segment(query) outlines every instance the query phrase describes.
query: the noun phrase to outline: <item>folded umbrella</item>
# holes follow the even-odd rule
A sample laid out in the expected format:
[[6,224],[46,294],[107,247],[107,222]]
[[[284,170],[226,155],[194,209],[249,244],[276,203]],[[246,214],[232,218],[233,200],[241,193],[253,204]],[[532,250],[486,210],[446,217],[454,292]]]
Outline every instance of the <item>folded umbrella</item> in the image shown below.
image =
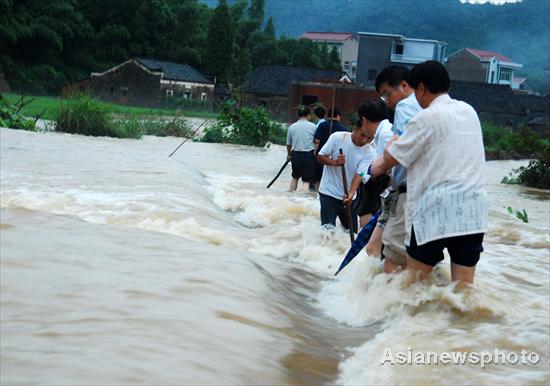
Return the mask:
[[369,240],[373,232],[377,222],[379,216],[381,213],[381,209],[372,216],[368,223],[364,226],[351,246],[340,266],[335,274],[336,275],[357,256],[361,250],[365,247]]

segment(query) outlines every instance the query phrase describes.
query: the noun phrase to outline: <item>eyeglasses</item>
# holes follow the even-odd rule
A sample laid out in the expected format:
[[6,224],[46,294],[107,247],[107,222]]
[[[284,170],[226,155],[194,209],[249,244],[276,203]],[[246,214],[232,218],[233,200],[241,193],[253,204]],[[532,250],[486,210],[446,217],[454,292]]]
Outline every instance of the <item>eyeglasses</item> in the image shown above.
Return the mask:
[[396,90],[398,87],[397,85],[396,87],[392,87],[391,89],[384,92],[380,97],[380,98],[383,102],[387,103],[389,102],[389,98],[392,92]]

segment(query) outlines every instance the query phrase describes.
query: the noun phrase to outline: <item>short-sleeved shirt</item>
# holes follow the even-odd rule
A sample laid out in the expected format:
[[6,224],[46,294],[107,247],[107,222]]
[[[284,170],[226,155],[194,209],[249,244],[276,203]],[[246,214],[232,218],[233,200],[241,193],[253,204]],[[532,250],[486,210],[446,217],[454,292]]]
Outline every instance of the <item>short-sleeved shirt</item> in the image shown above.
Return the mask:
[[450,98],[447,93],[436,98],[429,107],[416,115],[406,127],[402,136],[391,145],[388,151],[400,164],[407,167],[408,172],[406,210],[405,214],[407,234],[405,243],[410,246],[411,230],[413,226],[417,244],[421,245],[434,240],[451,237],[485,232],[487,228],[488,207],[485,186],[485,157],[480,123],[477,114],[470,105]]
[[392,125],[386,118],[385,120],[381,121],[378,126],[376,130],[373,142],[376,152],[378,156],[383,155],[386,146],[388,142],[393,136]]
[[[321,149],[327,141],[329,137],[332,133],[344,131],[349,131],[345,127],[341,125],[338,121],[335,120],[327,120],[318,125],[318,126],[313,139],[320,141],[318,149]],[[332,121],[332,131],[331,128],[331,121]]]
[[[346,158],[345,167],[348,191],[353,178],[359,169],[368,167],[376,157],[376,153],[373,146],[369,144],[362,146],[355,145],[352,141],[352,133],[348,132],[336,132],[331,135],[326,143],[319,152],[320,155],[328,156],[332,159],[337,159],[341,148]],[[343,199],[344,193],[341,166],[330,166],[324,165],[324,169],[319,188],[319,192],[337,199]]]
[[[394,134],[400,136],[404,133],[405,127],[408,123],[418,112],[422,110],[421,106],[419,105],[414,93],[411,93],[408,97],[398,102],[396,106],[392,130]],[[407,173],[406,168],[401,165],[398,165],[394,167],[392,174],[392,183],[395,187],[406,184],[407,178]]]
[[294,123],[288,128],[287,137],[287,145],[291,145],[291,149],[294,151],[300,151],[305,152],[314,150],[314,144],[313,139],[316,129],[315,124],[304,118]]

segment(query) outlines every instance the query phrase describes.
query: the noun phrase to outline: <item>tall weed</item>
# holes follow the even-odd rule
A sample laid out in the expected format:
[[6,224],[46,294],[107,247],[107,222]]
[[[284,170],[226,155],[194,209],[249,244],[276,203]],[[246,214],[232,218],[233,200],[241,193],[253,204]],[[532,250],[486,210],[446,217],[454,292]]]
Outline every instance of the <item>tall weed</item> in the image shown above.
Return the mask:
[[59,131],[68,133],[95,136],[113,136],[113,131],[111,128],[111,120],[109,119],[107,106],[103,103],[95,99],[88,95],[83,94],[79,94],[70,97],[61,105],[57,117],[56,131]]

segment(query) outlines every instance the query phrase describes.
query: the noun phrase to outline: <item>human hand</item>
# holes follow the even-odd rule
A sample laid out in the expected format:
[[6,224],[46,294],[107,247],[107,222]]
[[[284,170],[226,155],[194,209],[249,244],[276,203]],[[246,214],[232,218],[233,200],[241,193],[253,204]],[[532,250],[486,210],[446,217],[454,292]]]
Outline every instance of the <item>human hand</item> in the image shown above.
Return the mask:
[[336,165],[334,166],[340,166],[345,165],[345,155],[343,154],[339,154],[336,160],[335,159]]
[[344,194],[343,203],[344,207],[345,207],[349,206],[352,201],[353,197],[353,194],[351,192],[345,195]]

